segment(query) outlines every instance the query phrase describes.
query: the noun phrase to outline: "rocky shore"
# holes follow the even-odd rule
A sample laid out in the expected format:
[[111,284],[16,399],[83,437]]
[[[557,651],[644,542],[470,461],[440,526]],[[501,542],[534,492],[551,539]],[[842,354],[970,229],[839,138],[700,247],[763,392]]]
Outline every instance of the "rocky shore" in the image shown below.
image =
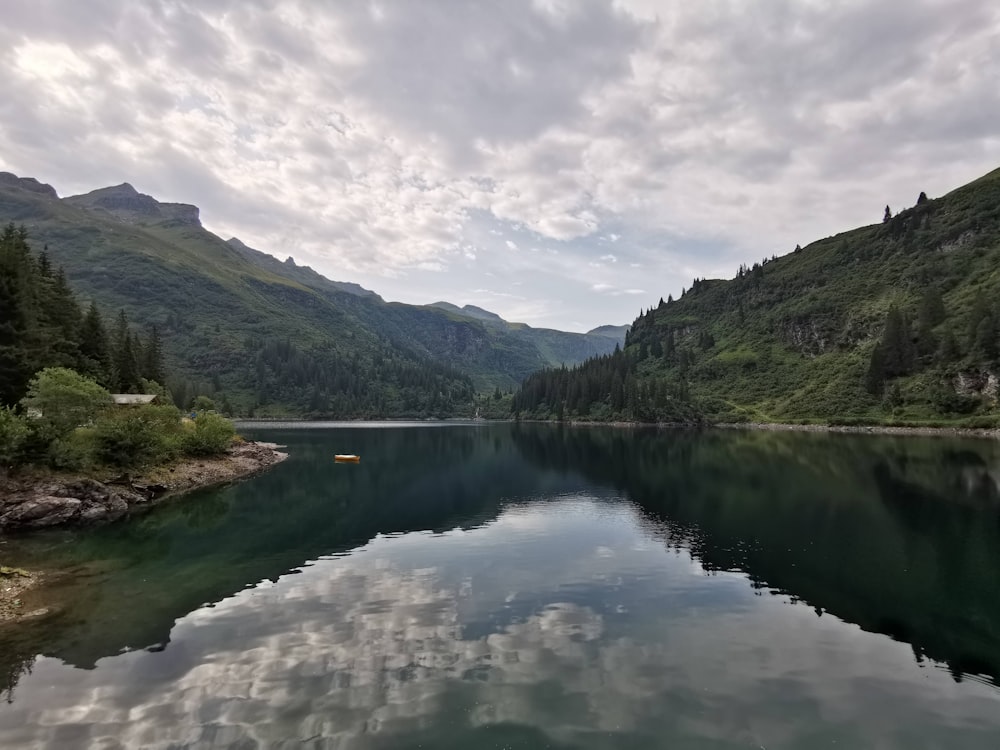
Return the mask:
[[[288,455],[277,450],[280,446],[267,443],[243,442],[233,445],[224,455],[197,459],[188,459],[128,477],[98,477],[54,474],[50,472],[26,473],[13,478],[0,478],[0,539],[5,532],[28,530],[60,525],[81,525],[111,522],[131,513],[150,507],[168,498],[206,487],[247,478],[283,461]],[[21,621],[45,614],[46,608],[32,609],[32,599],[44,598],[39,595],[49,575],[0,565],[0,623]]]
[[746,422],[748,423],[721,423],[710,425],[715,428],[741,430],[784,431],[891,435],[908,436],[970,437],[992,439],[1000,439],[1000,429],[947,427],[932,427],[873,425],[788,424],[778,423]]
[[205,487],[248,477],[284,460],[288,455],[278,451],[275,444],[244,442],[233,445],[225,455],[185,460],[128,477],[124,476],[101,478],[87,476],[44,473],[28,473],[0,480],[0,535],[6,532],[47,527],[63,524],[82,525],[114,521],[133,511],[154,505],[166,498]]

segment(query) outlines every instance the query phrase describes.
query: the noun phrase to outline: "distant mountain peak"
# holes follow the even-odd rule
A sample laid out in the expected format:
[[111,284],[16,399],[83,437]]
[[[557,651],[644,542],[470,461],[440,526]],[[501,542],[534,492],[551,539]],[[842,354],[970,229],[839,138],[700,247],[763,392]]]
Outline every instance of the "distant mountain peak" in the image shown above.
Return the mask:
[[427,306],[446,310],[453,313],[480,320],[500,324],[507,325],[507,321],[497,314],[479,307],[469,304],[460,307],[452,303],[441,301],[437,301]]
[[119,185],[113,186],[93,191],[93,193],[101,192],[107,194],[112,194],[117,193],[132,196],[139,195],[138,191],[128,182],[124,182]]
[[0,186],[7,186],[19,188],[31,192],[44,195],[58,200],[58,195],[55,189],[50,185],[41,182],[34,178],[27,177],[23,179],[12,173],[6,172],[0,172]]
[[232,248],[259,267],[273,271],[280,269],[280,273],[287,274],[292,274],[294,268],[294,278],[301,283],[314,288],[344,292],[360,297],[382,299],[378,294],[355,283],[331,280],[320,274],[309,266],[299,266],[290,255],[284,261],[247,245],[235,236],[224,241]]
[[619,340],[623,343],[625,335],[631,326],[627,324],[625,325],[602,325],[588,331],[588,335],[597,335]]
[[176,203],[161,203],[151,196],[138,192],[128,181],[117,185],[98,189],[82,195],[66,197],[65,202],[87,210],[105,212],[126,223],[133,224],[143,224],[167,222],[200,227],[200,210],[195,205]]

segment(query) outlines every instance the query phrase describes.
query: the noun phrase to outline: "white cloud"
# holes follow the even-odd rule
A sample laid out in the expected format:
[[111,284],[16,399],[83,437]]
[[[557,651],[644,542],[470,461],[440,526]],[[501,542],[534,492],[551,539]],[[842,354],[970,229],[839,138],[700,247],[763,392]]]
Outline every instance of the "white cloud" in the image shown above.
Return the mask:
[[[41,1],[9,7],[0,36],[0,98],[9,114],[0,120],[0,149],[8,169],[53,183],[64,195],[126,180],[161,199],[198,203],[209,228],[279,255],[314,258],[319,271],[402,295],[406,269],[440,269],[461,289],[470,281],[448,262],[463,255],[481,215],[496,224],[486,231],[499,238],[515,231],[523,247],[557,243],[559,252],[586,262],[603,256],[598,244],[617,243],[618,257],[641,256],[644,269],[614,280],[622,289],[637,290],[647,276],[662,280],[655,296],[691,283],[675,269],[689,266],[700,277],[878,218],[883,205],[908,206],[922,189],[935,196],[997,166],[1000,154],[997,134],[1000,8],[987,0],[884,0],[821,5],[783,0],[759,5],[723,0],[690,3],[626,0],[467,2],[348,1],[320,6],[300,0],[196,4]],[[625,317],[627,304],[599,306],[571,294],[556,307],[566,319]],[[483,248],[478,263],[496,263]]]

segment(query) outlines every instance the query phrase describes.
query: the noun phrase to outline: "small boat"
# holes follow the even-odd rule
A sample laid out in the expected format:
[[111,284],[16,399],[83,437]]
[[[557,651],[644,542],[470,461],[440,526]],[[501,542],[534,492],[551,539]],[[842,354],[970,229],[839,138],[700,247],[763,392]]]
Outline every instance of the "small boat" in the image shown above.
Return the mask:
[[360,461],[360,456],[351,454],[336,454],[334,458],[336,462],[340,462],[357,463]]

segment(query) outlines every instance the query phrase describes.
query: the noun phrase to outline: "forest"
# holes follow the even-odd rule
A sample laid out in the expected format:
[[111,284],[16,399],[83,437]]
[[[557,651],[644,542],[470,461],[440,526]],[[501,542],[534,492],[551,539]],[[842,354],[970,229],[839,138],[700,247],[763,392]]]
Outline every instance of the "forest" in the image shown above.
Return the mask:
[[[132,330],[124,311],[119,312],[109,332],[96,304],[83,311],[67,282],[62,268],[53,267],[44,248],[37,256],[32,252],[25,228],[7,224],[0,235],[0,472],[24,465],[46,466],[54,469],[81,470],[104,466],[130,470],[163,462],[181,455],[210,455],[226,450],[235,434],[231,423],[215,412],[213,403],[200,396],[184,406],[197,408],[193,419],[185,419],[165,389],[161,337],[154,327],[144,338]],[[156,403],[120,408],[115,405],[111,393],[156,395]]]
[[996,427],[1000,345],[1000,169],[935,200],[920,192],[914,205],[895,213],[887,207],[880,223],[845,232],[739,268],[732,280],[695,279],[680,295],[641,311],[631,326],[623,350],[567,370],[550,368],[528,378],[513,400],[514,416],[544,419],[626,420],[648,422],[778,422]]

